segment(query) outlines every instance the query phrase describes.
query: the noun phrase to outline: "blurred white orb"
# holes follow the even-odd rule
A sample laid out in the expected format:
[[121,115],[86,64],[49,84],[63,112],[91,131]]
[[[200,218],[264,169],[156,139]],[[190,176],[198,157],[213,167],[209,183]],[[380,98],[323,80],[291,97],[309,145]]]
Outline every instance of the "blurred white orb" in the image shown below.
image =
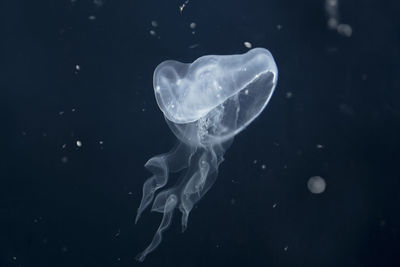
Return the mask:
[[325,191],[326,187],[326,183],[324,179],[322,177],[318,176],[314,176],[308,179],[307,186],[311,193],[318,194],[322,193]]

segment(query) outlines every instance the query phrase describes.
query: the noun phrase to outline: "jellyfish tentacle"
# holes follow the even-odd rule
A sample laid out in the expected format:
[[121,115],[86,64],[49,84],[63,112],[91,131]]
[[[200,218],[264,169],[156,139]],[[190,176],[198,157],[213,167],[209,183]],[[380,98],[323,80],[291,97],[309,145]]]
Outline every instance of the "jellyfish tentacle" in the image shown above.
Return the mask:
[[188,167],[191,169],[196,169],[197,171],[188,178],[186,184],[183,188],[181,193],[180,204],[179,208],[182,213],[181,226],[182,224],[182,233],[186,230],[188,221],[188,217],[193,207],[208,191],[214,183],[216,179],[219,165],[223,160],[222,155],[217,155],[217,154],[212,146],[208,147],[205,147],[201,153],[201,155],[195,161],[195,168]]
[[137,217],[136,215],[135,223],[137,223],[142,213],[151,203],[153,201],[155,192],[159,189],[166,185],[168,178],[168,165],[166,161],[166,155],[157,155],[159,156],[152,157],[145,165],[146,168],[150,170],[154,175],[147,179],[143,186],[143,190],[141,202],[137,212]]
[[169,172],[178,172],[188,167],[190,161],[196,149],[195,147],[190,147],[183,143],[179,143],[173,150],[168,153],[155,156],[148,160],[144,167],[153,173],[153,176],[152,176],[146,180],[143,186],[142,198],[137,213],[135,220],[135,223],[137,223],[141,215],[146,208],[150,205],[154,198],[156,191],[162,188],[167,184],[169,177]]
[[155,234],[151,242],[147,248],[136,256],[136,259],[141,262],[143,262],[144,261],[146,256],[151,252],[161,243],[162,239],[162,235],[163,231],[167,229],[169,226],[171,222],[173,215],[173,213],[177,204],[178,200],[176,195],[174,194],[170,194],[166,200],[164,205],[163,213],[163,217],[158,229]]

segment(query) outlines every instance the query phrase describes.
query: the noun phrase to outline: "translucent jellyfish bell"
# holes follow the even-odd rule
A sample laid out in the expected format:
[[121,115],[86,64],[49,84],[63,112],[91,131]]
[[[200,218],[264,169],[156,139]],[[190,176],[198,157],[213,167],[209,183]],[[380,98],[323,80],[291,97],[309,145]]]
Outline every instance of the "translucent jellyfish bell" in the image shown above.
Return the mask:
[[[161,235],[171,222],[173,213],[178,207],[182,214],[182,230],[186,228],[190,211],[194,206],[210,188],[215,181],[219,165],[223,160],[224,153],[231,143],[233,137],[253,121],[262,111],[268,103],[277,83],[278,71],[273,58],[268,50],[261,48],[255,48],[242,55],[227,55],[221,56],[211,55],[201,57],[190,64],[170,60],[162,62],[155,70],[153,80],[156,99],[159,106],[164,115],[169,126],[180,141],[179,145],[171,152],[151,158],[145,165],[153,174],[144,184],[142,201],[138,209],[137,221],[145,209],[153,202],[152,211],[156,211],[164,214],[162,221],[151,243],[143,252],[138,255],[137,259],[143,261],[148,253],[154,250],[161,241]],[[169,173],[182,173],[177,184],[160,192],[155,196],[156,191],[165,186],[168,181]]]
[[[154,73],[154,86],[157,103],[164,114],[172,129],[179,139],[190,144],[199,145],[203,143],[217,143],[231,138],[243,129],[255,119],[266,106],[274,90],[277,80],[277,68],[272,56],[268,50],[261,48],[255,48],[242,55],[217,56],[213,55],[204,56],[189,64],[169,60],[162,63],[157,67]],[[199,128],[199,131],[193,130],[201,136],[188,136],[188,128]]]

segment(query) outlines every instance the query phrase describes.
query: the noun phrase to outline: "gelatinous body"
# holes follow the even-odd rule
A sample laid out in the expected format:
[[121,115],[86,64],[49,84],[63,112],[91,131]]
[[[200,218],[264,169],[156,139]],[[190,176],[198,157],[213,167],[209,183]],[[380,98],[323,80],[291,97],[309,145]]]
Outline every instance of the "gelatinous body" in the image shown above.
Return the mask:
[[[255,48],[242,55],[227,55],[221,56],[211,55],[201,57],[190,64],[169,60],[158,65],[154,73],[153,82],[157,102],[170,128],[180,141],[179,145],[171,152],[151,158],[145,165],[153,174],[144,184],[142,200],[138,210],[136,222],[144,210],[153,202],[151,211],[156,211],[164,214],[162,221],[151,243],[143,252],[138,255],[138,260],[143,261],[148,253],[154,250],[161,241],[161,234],[169,225],[176,207],[182,212],[182,230],[186,228],[190,211],[193,207],[211,187],[217,177],[218,167],[223,160],[224,153],[231,143],[233,138],[237,134],[253,121],[262,111],[268,103],[277,83],[278,71],[273,58],[268,50],[261,48]],[[176,185],[161,191],[155,196],[156,192],[167,185],[169,173],[181,173],[181,177]]]

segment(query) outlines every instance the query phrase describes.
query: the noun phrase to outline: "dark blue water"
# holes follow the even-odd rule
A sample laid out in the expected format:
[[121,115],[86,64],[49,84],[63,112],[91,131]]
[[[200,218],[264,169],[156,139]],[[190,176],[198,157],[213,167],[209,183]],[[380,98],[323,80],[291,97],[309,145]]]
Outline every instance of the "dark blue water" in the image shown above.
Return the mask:
[[[332,14],[326,11],[324,1],[256,0],[189,1],[180,13],[179,8],[185,1],[136,0],[70,1],[37,1],[3,0],[0,5],[0,266],[136,266],[135,255],[147,246],[159,224],[160,214],[146,212],[137,226],[134,219],[140,200],[143,181],[151,174],[142,166],[150,157],[170,150],[177,143],[154,99],[152,77],[154,68],[166,58],[189,62],[205,54],[235,54],[247,51],[244,42],[271,50],[279,69],[278,86],[266,110],[244,131],[236,137],[221,166],[219,176],[213,187],[192,211],[187,231],[182,235],[178,216],[159,247],[141,266],[400,266],[399,174],[400,148],[400,40],[399,5],[397,1],[339,1],[337,21],[351,27],[351,33],[327,28],[327,21]],[[312,194],[306,187],[311,176],[322,176],[328,185],[322,194]],[[157,21],[158,27],[151,26],[151,21]],[[189,25],[196,22],[194,31]]]

